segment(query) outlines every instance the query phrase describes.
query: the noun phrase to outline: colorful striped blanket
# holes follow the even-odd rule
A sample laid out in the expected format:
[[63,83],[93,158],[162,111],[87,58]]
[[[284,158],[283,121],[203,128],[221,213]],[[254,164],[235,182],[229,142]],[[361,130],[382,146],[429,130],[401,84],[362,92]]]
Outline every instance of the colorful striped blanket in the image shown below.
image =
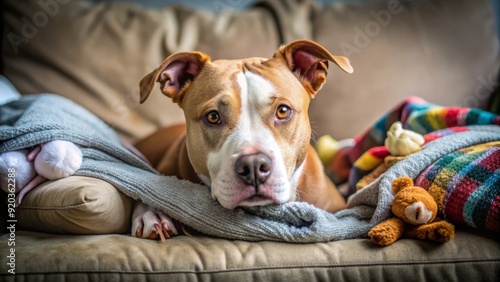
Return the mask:
[[[492,231],[500,231],[500,148],[496,146],[489,147],[481,146],[472,147],[454,152],[443,157],[424,170],[416,180],[416,184],[427,189],[435,189],[440,190],[443,197],[440,202],[444,218],[457,225],[467,226]],[[439,138],[470,130],[470,126],[477,125],[500,125],[500,116],[478,109],[439,106],[428,102],[417,97],[410,97],[389,112],[375,123],[373,127],[355,138],[355,146],[343,150],[351,167],[348,179],[349,194],[356,192],[356,184],[365,176],[384,163],[384,159],[390,154],[383,144],[389,127],[396,121],[401,121],[404,127],[424,135],[425,145]],[[329,173],[337,173],[332,168]],[[339,178],[333,174],[332,178]]]
[[416,179],[415,184],[428,190],[434,195],[442,195],[438,201],[439,208],[442,212],[441,216],[458,226],[468,226],[484,230],[500,232],[500,141],[477,145],[456,151],[443,157],[424,170]]

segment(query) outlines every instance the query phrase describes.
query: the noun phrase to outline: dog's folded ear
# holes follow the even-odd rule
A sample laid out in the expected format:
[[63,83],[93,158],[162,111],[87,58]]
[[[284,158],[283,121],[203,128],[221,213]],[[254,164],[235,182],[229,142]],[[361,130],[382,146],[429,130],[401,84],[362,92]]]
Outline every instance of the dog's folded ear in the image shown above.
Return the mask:
[[149,96],[156,82],[160,83],[162,93],[173,99],[174,102],[180,103],[181,99],[181,94],[193,79],[198,75],[205,64],[210,61],[210,57],[204,53],[198,52],[179,52],[172,55],[165,59],[158,68],[140,80],[140,103],[143,103]]
[[328,67],[328,61],[332,61],[344,71],[348,73],[353,73],[353,69],[348,59],[343,56],[334,56],[322,46],[312,41],[306,40],[298,40],[284,46],[280,47],[273,57],[276,58],[282,58],[286,63],[292,72],[297,73],[301,82],[311,95],[312,98],[321,88],[326,79]]

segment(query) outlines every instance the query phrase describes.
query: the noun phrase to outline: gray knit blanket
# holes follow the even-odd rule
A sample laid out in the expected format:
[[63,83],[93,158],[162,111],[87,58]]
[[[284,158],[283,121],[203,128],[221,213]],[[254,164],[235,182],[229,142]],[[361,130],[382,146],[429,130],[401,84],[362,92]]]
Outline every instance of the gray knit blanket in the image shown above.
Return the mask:
[[374,182],[351,197],[347,209],[331,214],[303,202],[294,202],[281,205],[246,209],[227,210],[222,207],[212,198],[208,187],[192,183],[172,177],[159,175],[153,168],[125,148],[120,139],[112,129],[94,115],[71,101],[55,95],[44,94],[33,96],[26,96],[0,106],[0,153],[29,147],[54,140],[66,140],[77,144],[83,152],[83,163],[75,175],[95,177],[110,182],[123,193],[163,211],[170,216],[205,234],[223,238],[255,241],[264,240],[306,243],[365,237],[372,227],[390,216],[390,208],[393,197],[391,190],[391,184],[394,179],[400,176],[416,177],[419,172],[439,158],[458,149],[479,143],[500,140],[500,126],[472,126],[471,131],[445,136],[426,145],[423,150],[396,164]]

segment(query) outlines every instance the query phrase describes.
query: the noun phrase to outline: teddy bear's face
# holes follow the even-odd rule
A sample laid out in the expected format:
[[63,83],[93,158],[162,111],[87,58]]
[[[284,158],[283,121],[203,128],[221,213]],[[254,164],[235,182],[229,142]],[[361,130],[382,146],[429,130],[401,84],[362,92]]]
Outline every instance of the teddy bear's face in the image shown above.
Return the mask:
[[431,222],[436,216],[438,208],[436,203],[430,194],[425,189],[414,186],[409,187],[405,187],[395,194],[391,209],[394,215],[395,215],[407,223],[414,225],[419,225]]

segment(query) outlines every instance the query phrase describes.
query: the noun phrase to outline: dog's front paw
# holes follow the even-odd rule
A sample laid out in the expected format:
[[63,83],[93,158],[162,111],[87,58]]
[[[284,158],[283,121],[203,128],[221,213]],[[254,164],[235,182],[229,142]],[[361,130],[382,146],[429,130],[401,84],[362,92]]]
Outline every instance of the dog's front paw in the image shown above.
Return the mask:
[[166,215],[162,212],[155,209],[139,201],[135,206],[132,218],[132,224],[131,235],[140,238],[144,238],[156,240],[161,239],[162,242],[178,234],[178,233],[171,219]]

